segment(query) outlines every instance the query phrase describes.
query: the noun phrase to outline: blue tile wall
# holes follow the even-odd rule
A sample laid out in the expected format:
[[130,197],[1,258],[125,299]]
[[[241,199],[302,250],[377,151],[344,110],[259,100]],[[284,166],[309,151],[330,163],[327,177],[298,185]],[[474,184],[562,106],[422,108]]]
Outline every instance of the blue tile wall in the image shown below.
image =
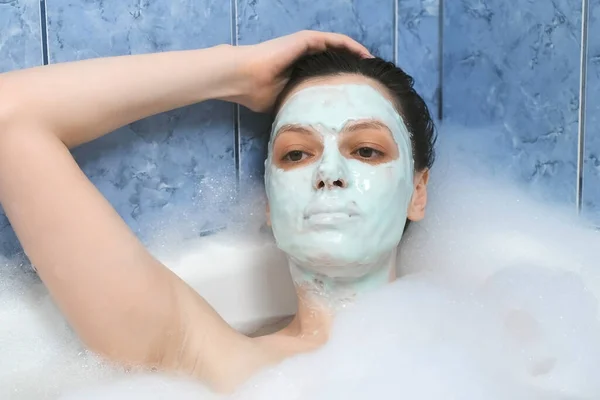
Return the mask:
[[[279,1],[261,0],[237,0],[237,41],[239,45],[253,44],[304,29],[311,29],[344,33],[356,39],[365,45],[375,54],[392,61],[394,54],[394,3],[390,0],[334,0],[323,2],[304,0],[283,0]],[[267,141],[271,122],[267,116],[254,114],[240,107],[240,142],[241,166],[240,175],[242,185],[260,186],[263,175]]]
[[584,215],[600,226],[600,0],[590,0],[588,31],[588,66],[586,119],[585,154],[583,196],[583,207]]
[[440,0],[398,0],[397,13],[397,64],[414,78],[416,91],[425,99],[434,118],[439,117],[440,73],[440,32],[439,28],[440,8]]
[[510,172],[522,181],[541,191],[546,198],[574,204],[576,189],[576,174],[581,22],[581,0],[519,1],[515,3],[504,0],[453,0],[445,2],[443,70],[443,104],[445,121],[473,128],[481,128],[481,134],[489,135],[489,142],[494,141],[498,166]]
[[0,72],[6,72],[12,70],[42,65],[42,47],[39,0],[13,0],[11,1],[0,1]]
[[[74,155],[86,174],[100,189],[134,231],[144,239],[156,239],[151,236],[171,225],[192,234],[212,229],[218,224],[218,211],[225,211],[235,192],[235,183],[233,105],[220,102],[208,102],[173,111],[131,124],[110,135],[76,149]],[[50,63],[61,62],[97,57],[200,48],[231,42],[231,29],[232,17],[230,3],[220,0],[156,0],[150,1],[128,0],[53,0],[47,5]],[[184,214],[188,217],[174,224],[174,219]]]
[[[307,0],[54,0],[46,2],[49,62],[53,63],[105,56],[197,48],[226,43],[249,45],[306,28],[346,33],[368,46],[376,54],[395,61],[415,78],[416,87],[428,103],[434,116],[443,111],[444,123],[480,129],[495,150],[498,168],[507,170],[522,181],[543,190],[548,198],[571,203],[575,201],[578,113],[581,0],[520,1],[511,3],[505,0],[446,0],[440,8],[440,0],[332,0],[325,3]],[[209,102],[145,119],[73,151],[82,168],[139,236],[146,241],[173,225],[192,235],[221,226],[231,203],[236,199],[236,176],[239,172],[242,193],[261,189],[265,149],[270,123],[269,116],[252,113],[244,108],[218,102]],[[589,50],[587,93],[587,122],[584,177],[584,212],[600,223],[600,95],[600,0],[590,0]],[[40,0],[0,0],[0,72],[40,65],[43,61]],[[0,209],[0,255],[21,255],[15,236]],[[441,7],[444,16],[440,33]]]

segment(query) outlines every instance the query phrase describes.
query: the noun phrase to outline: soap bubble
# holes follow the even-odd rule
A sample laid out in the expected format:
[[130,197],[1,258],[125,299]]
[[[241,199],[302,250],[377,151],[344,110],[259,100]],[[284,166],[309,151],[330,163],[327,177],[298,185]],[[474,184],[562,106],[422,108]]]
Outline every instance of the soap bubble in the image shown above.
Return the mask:
[[[49,298],[47,291],[32,272],[19,267],[20,259],[3,259],[0,280],[0,399],[188,399],[386,399],[390,398],[431,399],[599,399],[600,337],[598,231],[575,217],[574,208],[539,200],[541,194],[514,184],[512,173],[490,143],[496,132],[444,128],[440,136],[439,158],[432,175],[427,218],[411,226],[399,248],[398,281],[364,297],[336,317],[330,341],[314,353],[298,355],[257,374],[232,395],[216,396],[197,383],[157,375],[126,374],[105,364],[85,351]],[[294,296],[284,256],[277,250],[264,224],[264,199],[259,192],[243,198],[223,222],[224,232],[203,238],[181,220],[173,219],[179,209],[170,210],[168,219],[156,221],[150,250],[207,298],[224,317],[242,330],[251,331],[270,318],[284,315],[294,309]],[[202,208],[185,208],[186,220],[201,218]],[[239,295],[236,305],[223,299],[222,290]]]

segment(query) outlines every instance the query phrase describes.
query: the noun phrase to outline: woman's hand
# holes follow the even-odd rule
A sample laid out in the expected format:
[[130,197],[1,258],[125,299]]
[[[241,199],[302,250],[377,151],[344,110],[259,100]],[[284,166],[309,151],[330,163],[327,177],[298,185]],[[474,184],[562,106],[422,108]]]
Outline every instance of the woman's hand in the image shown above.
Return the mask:
[[278,95],[288,81],[290,68],[294,62],[303,56],[320,52],[330,49],[346,49],[363,57],[372,57],[368,50],[363,46],[347,36],[341,34],[312,31],[302,31],[297,33],[285,36],[254,45],[236,47],[236,61],[241,84],[243,86],[242,95],[229,99],[242,105],[254,111],[263,112],[268,111],[273,105]]

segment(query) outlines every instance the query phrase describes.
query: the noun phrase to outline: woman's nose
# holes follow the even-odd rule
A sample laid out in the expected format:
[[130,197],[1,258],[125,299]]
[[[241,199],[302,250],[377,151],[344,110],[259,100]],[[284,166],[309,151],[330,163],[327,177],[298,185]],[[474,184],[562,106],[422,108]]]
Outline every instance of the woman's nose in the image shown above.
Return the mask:
[[315,188],[319,190],[343,189],[347,187],[348,183],[347,176],[348,176],[346,167],[341,155],[324,155],[316,171]]

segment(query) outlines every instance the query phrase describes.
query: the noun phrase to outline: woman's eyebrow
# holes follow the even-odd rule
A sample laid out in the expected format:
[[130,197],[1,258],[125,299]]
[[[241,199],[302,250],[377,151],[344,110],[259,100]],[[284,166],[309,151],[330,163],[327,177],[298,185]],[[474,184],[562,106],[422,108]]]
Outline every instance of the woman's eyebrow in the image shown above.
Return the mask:
[[283,133],[290,132],[298,133],[306,135],[313,135],[316,133],[310,129],[307,128],[300,125],[294,124],[285,124],[287,125],[283,125],[277,132],[277,136]]
[[361,130],[368,129],[382,129],[389,132],[390,130],[386,125],[379,121],[375,120],[368,120],[366,121],[361,121],[345,126],[343,130],[349,133]]

